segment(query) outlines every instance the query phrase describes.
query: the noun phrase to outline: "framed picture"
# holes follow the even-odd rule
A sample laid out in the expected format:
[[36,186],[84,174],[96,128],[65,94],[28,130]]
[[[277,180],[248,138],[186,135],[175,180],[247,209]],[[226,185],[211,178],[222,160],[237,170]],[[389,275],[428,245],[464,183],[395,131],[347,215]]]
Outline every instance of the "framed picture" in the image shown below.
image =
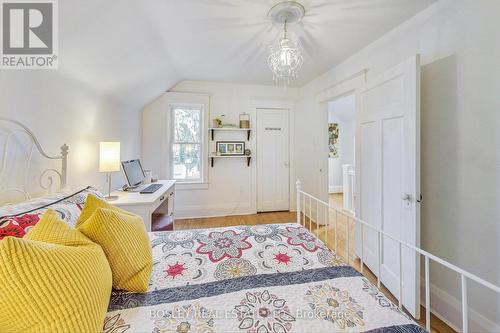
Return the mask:
[[337,123],[329,123],[329,130],[328,128],[329,136],[329,157],[332,158],[338,158],[338,149],[339,131],[339,127]]
[[234,156],[245,155],[245,142],[241,141],[217,141],[216,144],[216,150],[219,155],[224,156]]

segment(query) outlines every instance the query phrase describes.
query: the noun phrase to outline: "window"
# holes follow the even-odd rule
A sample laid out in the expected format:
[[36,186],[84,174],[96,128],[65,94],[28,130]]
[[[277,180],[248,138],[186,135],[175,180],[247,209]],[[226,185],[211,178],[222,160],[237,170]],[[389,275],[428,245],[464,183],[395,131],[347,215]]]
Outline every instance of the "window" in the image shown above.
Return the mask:
[[173,106],[171,116],[172,131],[171,162],[171,174],[172,178],[180,182],[197,183],[203,182],[204,159],[203,142],[203,108],[200,106]]

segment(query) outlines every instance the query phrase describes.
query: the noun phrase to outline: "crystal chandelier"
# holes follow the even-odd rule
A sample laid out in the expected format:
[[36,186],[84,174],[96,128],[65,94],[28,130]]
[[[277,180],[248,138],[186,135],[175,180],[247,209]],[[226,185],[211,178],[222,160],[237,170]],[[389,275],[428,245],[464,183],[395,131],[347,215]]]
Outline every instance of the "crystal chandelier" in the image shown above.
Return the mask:
[[273,74],[273,80],[277,82],[283,81],[285,85],[290,84],[290,78],[296,78],[303,62],[302,49],[300,43],[297,41],[292,41],[287,34],[287,20],[284,21],[284,32],[283,37],[279,39],[276,45],[270,46],[270,54],[268,57],[268,64]]
[[270,46],[270,53],[267,60],[269,67],[273,74],[273,80],[277,82],[283,82],[285,86],[290,84],[290,80],[297,77],[303,62],[302,48],[299,41],[293,41],[288,35],[288,24],[298,22],[305,16],[305,10],[303,6],[296,1],[283,1],[278,3],[269,10],[268,17],[275,23],[284,24],[283,35],[274,45]]

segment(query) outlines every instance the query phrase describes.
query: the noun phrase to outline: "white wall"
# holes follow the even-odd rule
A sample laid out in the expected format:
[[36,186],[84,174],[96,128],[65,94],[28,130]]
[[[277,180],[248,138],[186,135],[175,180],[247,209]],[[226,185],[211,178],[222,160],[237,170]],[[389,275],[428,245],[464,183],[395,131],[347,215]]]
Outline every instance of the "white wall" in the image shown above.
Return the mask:
[[[215,161],[213,168],[209,167],[209,183],[206,189],[178,189],[176,195],[176,218],[252,214],[256,212],[256,195],[255,191],[256,165],[254,158],[249,168],[245,160],[235,159],[220,159]],[[299,93],[297,88],[289,87],[285,90],[282,86],[265,86],[199,81],[184,81],[171,88],[170,92],[184,92],[208,94],[210,99],[209,123],[215,117],[224,113],[226,122],[238,124],[240,113],[246,112],[251,114],[253,121],[255,112],[252,107],[255,100],[275,100],[278,104],[282,101],[293,101]],[[150,127],[152,122],[166,122],[165,114],[168,110],[168,99],[163,95],[146,107],[143,113],[143,122],[145,127]],[[143,156],[146,168],[151,168],[162,177],[167,177],[167,167],[161,156],[150,152],[151,147],[144,147]],[[243,133],[227,133],[217,133],[214,141],[223,139],[245,141],[246,139]],[[254,130],[247,148],[251,149],[255,155],[255,120],[250,124]],[[155,149],[162,149],[165,139],[158,138]],[[211,151],[215,149],[211,142]]]
[[352,94],[336,99],[328,104],[328,123],[339,123],[339,139],[338,146],[339,150],[337,158],[328,158],[328,181],[329,193],[338,193],[342,192],[343,178],[343,174],[342,165],[347,164],[354,164],[354,147],[355,125],[355,96]]
[[[20,121],[26,125],[36,134],[47,153],[54,155],[59,154],[59,147],[64,143],[69,144],[68,183],[74,190],[89,185],[93,185],[103,189],[107,188],[104,175],[98,173],[98,141],[120,141],[122,158],[126,159],[139,156],[140,142],[140,117],[137,110],[132,110],[118,103],[107,100],[79,82],[62,77],[58,71],[44,70],[3,70],[0,75],[0,115]],[[120,173],[116,173],[113,180],[115,187],[123,185],[124,181]]]
[[[500,20],[500,0],[441,0],[436,3],[304,87],[296,116],[297,149],[296,156],[299,163],[296,169],[308,192],[321,193],[320,153],[309,147],[321,141],[323,106],[318,103],[318,94],[337,83],[347,85],[350,76],[366,68],[368,79],[418,53],[422,61],[422,117],[421,141],[422,191],[424,198],[422,206],[422,247],[496,284],[500,284],[500,199],[500,137],[498,127],[500,123]],[[448,273],[436,265],[431,265],[432,293],[432,306],[455,326],[460,327],[458,314],[460,294],[459,277]],[[471,330],[500,330],[493,322],[500,323],[500,297],[471,283],[469,291]]]

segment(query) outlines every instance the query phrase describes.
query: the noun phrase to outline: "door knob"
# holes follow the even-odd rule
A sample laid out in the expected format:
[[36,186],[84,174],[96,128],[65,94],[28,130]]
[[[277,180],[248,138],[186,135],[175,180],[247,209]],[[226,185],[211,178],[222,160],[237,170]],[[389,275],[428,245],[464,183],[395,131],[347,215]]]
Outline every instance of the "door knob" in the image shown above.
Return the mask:
[[284,165],[286,167],[290,166],[289,165],[289,162],[285,162]]
[[405,192],[402,196],[402,200],[409,201],[411,200],[411,195],[406,193]]

